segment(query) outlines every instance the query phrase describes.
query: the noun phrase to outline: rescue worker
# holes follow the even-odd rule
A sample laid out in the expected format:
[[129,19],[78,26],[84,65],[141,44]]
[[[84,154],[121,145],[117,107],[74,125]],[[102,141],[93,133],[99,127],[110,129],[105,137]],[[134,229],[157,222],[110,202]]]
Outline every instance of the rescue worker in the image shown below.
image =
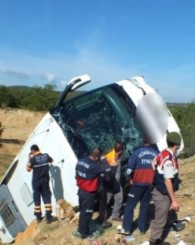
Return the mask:
[[49,185],[49,179],[50,181],[49,172],[49,163],[52,163],[53,161],[52,157],[48,156],[50,155],[46,153],[41,153],[39,147],[35,144],[31,146],[29,156],[29,162],[27,165],[27,170],[29,173],[32,169],[33,170],[32,181],[33,194],[34,204],[34,214],[36,217],[38,223],[40,223],[42,219],[41,202],[41,196],[42,198],[45,206],[45,210],[46,222],[48,224],[52,222],[52,217],[51,212],[52,214],[51,197],[51,193]]
[[[123,143],[118,141],[119,142],[116,142],[112,150],[106,154],[104,156],[102,160],[103,161],[105,161],[110,165],[111,169],[110,178],[107,182],[107,180],[103,180],[104,192],[102,195],[103,198],[100,201],[100,209],[99,216],[100,214],[100,219],[105,222],[107,214],[107,202],[108,204],[111,199],[113,195],[114,199],[114,203],[112,211],[112,220],[121,221],[122,221],[121,216],[122,207],[123,203],[123,190],[120,182],[121,172],[121,157],[123,153],[124,149],[124,147]],[[105,198],[107,199],[105,203]],[[107,192],[106,196],[105,192]],[[104,203],[103,205],[101,204]]]
[[77,237],[83,239],[87,238],[90,234],[90,222],[92,218],[93,211],[96,194],[98,189],[99,181],[99,175],[105,172],[110,171],[110,167],[99,164],[101,155],[101,150],[97,148],[96,148],[91,151],[91,152],[89,156],[83,158],[83,159],[79,160],[76,166],[76,181],[77,185],[79,188],[78,192],[79,202],[79,207],[80,213],[78,227],[77,232],[72,233],[74,237]]
[[150,245],[154,245],[161,244],[163,237],[162,239],[163,230],[166,224],[168,216],[169,209],[176,211],[175,212],[179,211],[179,203],[176,197],[175,193],[179,188],[179,168],[177,159],[176,154],[179,147],[181,143],[181,136],[176,132],[172,132],[167,134],[167,142],[168,148],[164,150],[156,157],[154,161],[155,171],[155,175],[153,195],[153,199],[155,207],[155,216],[152,222],[151,226]]
[[125,208],[122,228],[119,234],[130,235],[132,231],[133,217],[135,207],[140,201],[140,208],[137,226],[138,226],[139,232],[143,234],[147,231],[148,213],[148,209],[151,199],[151,194],[154,177],[154,170],[151,163],[153,159],[154,159],[158,152],[146,141],[144,141],[144,145],[138,148],[133,152],[128,161],[127,168],[127,173],[130,177],[130,188],[127,199]]

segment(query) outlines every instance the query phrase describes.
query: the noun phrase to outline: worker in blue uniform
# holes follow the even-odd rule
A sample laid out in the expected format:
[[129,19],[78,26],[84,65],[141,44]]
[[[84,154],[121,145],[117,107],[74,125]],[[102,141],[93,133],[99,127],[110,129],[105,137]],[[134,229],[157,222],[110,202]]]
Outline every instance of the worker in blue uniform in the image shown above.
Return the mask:
[[101,150],[97,148],[96,148],[91,151],[90,155],[83,158],[83,159],[79,160],[76,166],[76,181],[77,185],[79,188],[78,192],[79,202],[80,215],[79,219],[78,228],[77,232],[73,234],[75,236],[84,239],[90,235],[90,222],[92,218],[93,211],[95,198],[98,189],[99,181],[99,175],[106,172],[110,171],[110,167],[109,166],[100,164]]
[[27,170],[29,173],[32,169],[33,170],[32,181],[33,194],[34,204],[34,214],[36,217],[38,223],[40,223],[42,219],[41,202],[41,196],[45,205],[46,223],[51,223],[52,221],[52,217],[51,212],[52,214],[51,197],[51,193],[49,185],[49,179],[50,181],[49,172],[49,164],[53,162],[53,158],[46,153],[41,153],[39,147],[35,144],[31,146],[29,156],[29,161],[27,165]]
[[131,184],[127,199],[125,208],[122,228],[118,233],[125,235],[130,235],[132,231],[133,215],[136,206],[140,201],[140,210],[137,224],[138,228],[141,233],[145,233],[147,228],[148,214],[148,209],[151,198],[151,194],[152,186],[154,178],[154,170],[151,163],[153,159],[154,159],[158,152],[149,144],[144,140],[144,145],[138,148],[133,152],[128,161],[127,170],[127,174],[130,175],[130,184]]

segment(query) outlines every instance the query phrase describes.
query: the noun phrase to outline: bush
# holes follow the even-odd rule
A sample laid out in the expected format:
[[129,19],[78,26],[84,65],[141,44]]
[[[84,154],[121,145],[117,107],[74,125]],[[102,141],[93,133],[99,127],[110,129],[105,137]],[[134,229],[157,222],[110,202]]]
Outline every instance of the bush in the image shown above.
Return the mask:
[[184,141],[184,149],[183,156],[188,157],[195,154],[195,103],[191,103],[189,104],[177,105],[173,105],[169,106],[169,108],[173,115],[180,128]]

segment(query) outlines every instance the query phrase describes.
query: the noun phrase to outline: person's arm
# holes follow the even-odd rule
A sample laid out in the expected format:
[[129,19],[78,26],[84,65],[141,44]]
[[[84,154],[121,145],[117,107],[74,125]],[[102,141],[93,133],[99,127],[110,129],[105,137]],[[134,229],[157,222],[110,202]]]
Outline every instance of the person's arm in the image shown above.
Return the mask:
[[29,173],[32,169],[32,166],[30,162],[30,160],[33,156],[32,152],[31,154],[30,152],[28,156],[29,160],[27,164],[26,169]]
[[130,169],[132,171],[130,172],[134,171],[135,167],[136,169],[137,156],[138,155],[134,152],[129,158],[127,165],[127,169]]
[[176,198],[175,193],[173,189],[173,187],[171,179],[167,178],[166,180],[165,178],[165,182],[166,188],[172,203],[171,205],[171,209],[175,210],[176,212],[179,211],[179,204]]
[[167,191],[172,203],[171,205],[171,209],[176,210],[174,211],[178,211],[179,209],[179,204],[176,198],[175,193],[173,187],[172,180],[174,177],[174,172],[173,163],[169,160],[167,160],[164,165],[164,172],[165,184]]
[[100,164],[99,162],[98,172],[101,174],[110,173],[111,171],[111,167],[110,166],[104,158],[103,161],[102,159]]
[[27,164],[26,168],[29,173],[32,169],[31,165],[29,164],[31,163],[27,163]]
[[134,171],[136,164],[136,155],[133,153],[130,157],[128,161],[126,172],[126,174],[128,177],[130,182],[132,182],[131,178],[132,176],[132,172]]
[[53,158],[50,156],[49,155],[48,162],[52,164],[53,162]]
[[159,155],[158,155],[151,161],[151,165],[154,170],[157,168],[157,164],[159,157]]

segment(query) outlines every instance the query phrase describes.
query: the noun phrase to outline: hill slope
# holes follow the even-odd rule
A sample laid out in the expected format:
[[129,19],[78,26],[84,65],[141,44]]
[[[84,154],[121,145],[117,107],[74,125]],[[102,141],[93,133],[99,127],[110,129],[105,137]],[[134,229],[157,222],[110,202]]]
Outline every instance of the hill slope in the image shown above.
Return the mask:
[[[98,239],[92,240],[81,240],[73,238],[71,234],[76,230],[77,226],[74,222],[72,225],[68,219],[61,221],[56,221],[46,226],[44,219],[41,224],[37,224],[34,220],[26,230],[26,231],[18,235],[15,242],[15,245],[51,245],[56,244],[60,245],[81,244],[100,244],[104,245],[125,244],[122,240],[121,236],[117,235],[116,229],[120,222],[113,222],[113,226],[104,232]],[[0,148],[1,156],[4,156],[2,160],[0,156],[0,174],[1,178],[11,161],[11,158],[19,151],[23,144],[42,117],[45,113],[32,112],[21,110],[4,110],[0,109],[0,120],[4,127],[4,132],[2,136],[2,147]],[[189,245],[195,244],[195,187],[194,183],[195,179],[195,157],[184,160],[180,160],[180,176],[182,180],[181,188],[178,192],[177,195],[181,205],[180,211],[178,214],[178,218],[182,218],[186,216],[190,216],[191,220],[182,231],[178,232],[173,231],[169,232],[167,239],[171,244],[177,244],[180,239]],[[133,235],[135,240],[128,244],[140,244],[148,239],[150,233],[149,231],[144,235],[140,235],[136,229]],[[138,212],[138,207],[135,211],[135,220]]]

